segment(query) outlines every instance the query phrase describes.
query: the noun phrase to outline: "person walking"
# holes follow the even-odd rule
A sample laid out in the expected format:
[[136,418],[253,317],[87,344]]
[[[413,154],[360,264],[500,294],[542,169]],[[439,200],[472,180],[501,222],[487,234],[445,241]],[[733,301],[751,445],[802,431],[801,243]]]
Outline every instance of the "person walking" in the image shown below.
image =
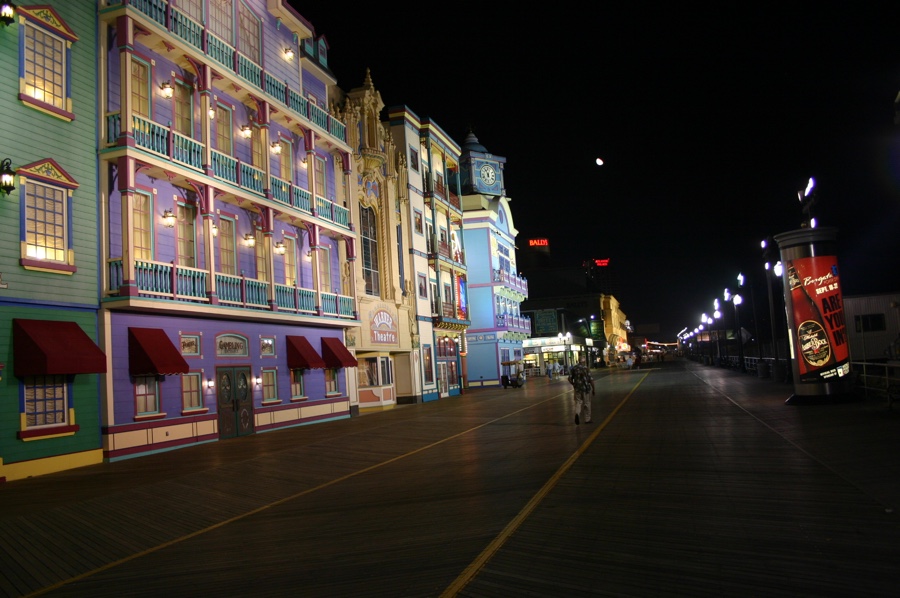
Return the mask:
[[573,386],[574,409],[575,413],[575,424],[578,425],[583,416],[585,424],[592,423],[591,397],[595,394],[594,382],[590,370],[585,366],[583,359],[570,369],[568,380]]

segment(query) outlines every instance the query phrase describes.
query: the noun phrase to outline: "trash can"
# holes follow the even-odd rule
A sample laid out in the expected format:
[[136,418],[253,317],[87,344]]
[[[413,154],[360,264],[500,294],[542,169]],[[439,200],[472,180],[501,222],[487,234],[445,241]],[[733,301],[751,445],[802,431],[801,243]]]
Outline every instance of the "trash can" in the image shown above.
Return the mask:
[[503,387],[503,388],[507,388],[510,384],[510,379],[508,375],[505,374],[501,376],[501,383]]

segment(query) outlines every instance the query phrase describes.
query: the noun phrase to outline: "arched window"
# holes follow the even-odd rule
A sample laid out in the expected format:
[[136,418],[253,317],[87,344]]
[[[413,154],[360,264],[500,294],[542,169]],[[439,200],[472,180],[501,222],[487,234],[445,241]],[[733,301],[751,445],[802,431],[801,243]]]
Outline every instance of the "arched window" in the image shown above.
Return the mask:
[[377,218],[373,208],[360,206],[360,228],[362,255],[363,274],[365,282],[365,294],[375,296],[380,296],[380,285],[377,226]]

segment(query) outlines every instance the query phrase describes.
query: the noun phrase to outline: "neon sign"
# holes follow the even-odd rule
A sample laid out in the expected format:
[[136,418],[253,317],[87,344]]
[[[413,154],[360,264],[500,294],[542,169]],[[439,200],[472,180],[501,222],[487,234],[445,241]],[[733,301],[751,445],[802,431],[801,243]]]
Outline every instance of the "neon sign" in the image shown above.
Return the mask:
[[527,244],[531,247],[548,247],[549,245],[548,239],[544,238],[538,238],[534,239],[529,239]]

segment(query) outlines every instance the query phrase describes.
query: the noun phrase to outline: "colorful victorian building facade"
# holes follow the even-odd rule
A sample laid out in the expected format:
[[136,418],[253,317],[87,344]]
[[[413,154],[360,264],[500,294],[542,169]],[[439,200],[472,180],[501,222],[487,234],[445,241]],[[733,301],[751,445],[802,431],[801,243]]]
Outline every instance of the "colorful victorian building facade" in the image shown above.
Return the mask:
[[459,173],[460,147],[431,119],[422,119],[404,105],[388,110],[388,130],[398,153],[398,202],[408,224],[407,238],[400,250],[408,256],[403,265],[404,279],[411,281],[415,308],[415,323],[411,328],[413,349],[410,361],[412,385],[398,394],[398,403],[422,402],[460,394],[466,386],[466,330],[470,324],[467,265],[462,233],[463,225]]
[[462,146],[461,164],[462,204],[464,212],[464,243],[468,254],[469,298],[473,320],[467,334],[469,386],[495,386],[501,384],[504,376],[512,377],[523,368],[523,342],[531,334],[531,320],[521,314],[521,303],[528,297],[528,283],[518,272],[515,241],[518,233],[513,222],[509,198],[505,196],[504,170],[505,158],[488,153],[471,131]]
[[0,159],[3,216],[0,220],[0,452],[0,481],[17,479],[102,462],[98,390],[101,376],[108,368],[107,358],[98,346],[98,277],[96,119],[98,108],[96,93],[96,6],[89,2],[46,0],[35,6],[8,7],[0,25],[0,73],[6,83],[0,96],[0,114],[8,139]]
[[396,405],[399,394],[408,397],[421,392],[421,371],[417,351],[413,346],[413,332],[416,328],[416,306],[412,279],[409,275],[409,227],[408,196],[404,185],[403,202],[398,184],[398,156],[394,142],[380,118],[384,105],[367,72],[364,84],[348,93],[337,114],[347,126],[348,142],[353,149],[353,170],[356,178],[355,219],[358,223],[359,247],[355,270],[360,327],[347,332],[347,343],[355,352],[359,365],[357,370],[359,409],[380,408]]
[[188,0],[126,3],[106,0],[99,7],[100,92],[98,226],[100,265],[100,337],[110,368],[100,387],[103,457],[113,460],[248,434],[348,416],[356,406],[356,359],[345,343],[360,327],[354,266],[357,256],[354,166],[344,124],[329,112],[337,84],[328,67],[326,41],[284,0]]

